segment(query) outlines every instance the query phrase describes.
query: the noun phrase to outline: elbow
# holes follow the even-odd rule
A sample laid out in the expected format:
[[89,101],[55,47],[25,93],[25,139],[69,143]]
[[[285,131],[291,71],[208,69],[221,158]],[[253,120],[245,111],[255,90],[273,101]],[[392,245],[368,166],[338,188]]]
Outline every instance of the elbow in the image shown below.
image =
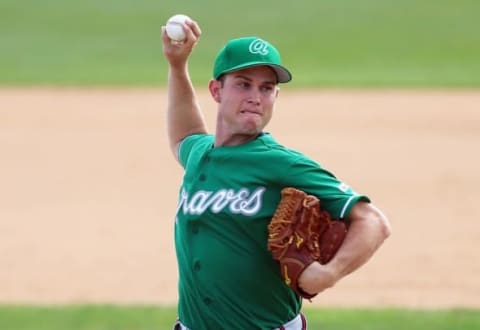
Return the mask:
[[372,207],[370,215],[372,220],[372,224],[374,224],[377,229],[379,240],[383,242],[385,240],[392,234],[392,230],[390,222],[388,219],[381,210],[373,206]]
[[379,230],[383,240],[386,240],[392,234],[392,230],[391,225],[389,221],[384,215],[380,214],[380,215],[378,218]]
[[385,240],[391,235],[392,231],[390,223],[387,217],[383,213],[380,209],[369,203],[359,203],[352,209],[350,221],[353,223],[351,224],[357,223],[362,226],[372,234],[372,237],[375,237],[377,242],[381,243]]
[[372,207],[372,211],[371,215],[376,221],[375,220],[378,230],[379,234],[382,240],[383,241],[387,239],[392,233],[392,230],[390,222],[383,212],[378,208],[371,205]]

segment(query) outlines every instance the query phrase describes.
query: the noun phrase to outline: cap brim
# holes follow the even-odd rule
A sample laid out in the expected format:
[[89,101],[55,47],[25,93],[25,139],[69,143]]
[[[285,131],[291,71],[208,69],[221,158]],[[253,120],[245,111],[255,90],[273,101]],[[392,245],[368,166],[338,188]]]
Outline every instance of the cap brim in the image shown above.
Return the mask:
[[284,67],[280,65],[269,63],[257,62],[253,62],[255,63],[245,63],[241,65],[234,67],[227,71],[222,72],[219,76],[228,73],[251,67],[260,66],[268,66],[272,68],[275,72],[278,80],[278,83],[286,83],[292,80],[292,76],[290,72]]
[[290,81],[291,81],[292,77],[290,72],[285,68],[281,66],[272,65],[268,65],[274,69],[277,75],[279,84],[280,83],[286,83]]

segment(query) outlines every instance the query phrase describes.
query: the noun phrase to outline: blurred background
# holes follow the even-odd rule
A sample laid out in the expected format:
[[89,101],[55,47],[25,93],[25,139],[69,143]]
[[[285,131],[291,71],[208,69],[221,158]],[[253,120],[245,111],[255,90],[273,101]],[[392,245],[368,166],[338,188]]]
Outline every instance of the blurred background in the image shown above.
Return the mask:
[[480,235],[480,212],[474,203],[480,198],[480,155],[480,1],[305,0],[292,2],[266,1],[125,1],[1,0],[0,5],[0,304],[161,304],[176,305],[176,266],[173,248],[173,220],[182,173],[166,145],[165,122],[167,65],[161,50],[160,28],[172,14],[185,13],[200,23],[203,33],[190,62],[191,74],[210,128],[214,128],[215,106],[205,89],[211,77],[213,57],[229,38],[253,34],[271,41],[280,49],[284,63],[293,73],[293,82],[283,86],[270,130],[280,141],[311,156],[361,192],[370,196],[392,221],[394,234],[367,265],[312,303],[324,306],[400,306],[418,308],[480,308],[480,293],[478,246]]
[[185,13],[198,21],[203,31],[202,41],[198,45],[191,60],[191,73],[198,85],[204,85],[210,77],[212,60],[219,48],[229,39],[236,36],[257,35],[269,40],[281,49],[285,64],[295,73],[294,87],[313,86],[438,87],[471,87],[480,85],[480,43],[478,15],[480,4],[471,0],[434,0],[418,1],[368,0],[359,2],[354,0],[326,1],[303,0],[292,3],[269,0],[262,1],[246,0],[241,2],[227,1],[195,1],[191,0],[171,1],[137,0],[73,1],[48,0],[40,2],[31,0],[22,1],[4,0],[0,4],[0,84],[5,85],[151,85],[156,86],[164,84],[166,66],[162,57],[159,36],[160,27],[172,14]]

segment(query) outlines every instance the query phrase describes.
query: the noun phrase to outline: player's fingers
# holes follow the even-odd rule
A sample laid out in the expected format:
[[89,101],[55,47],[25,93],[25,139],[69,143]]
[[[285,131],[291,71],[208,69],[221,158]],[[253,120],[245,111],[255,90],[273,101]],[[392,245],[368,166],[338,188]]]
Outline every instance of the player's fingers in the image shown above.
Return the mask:
[[165,42],[169,41],[169,39],[166,33],[166,26],[161,26],[161,38],[163,42]]
[[162,26],[161,29],[161,37],[163,42],[164,48],[170,48],[172,45],[177,44],[173,42],[173,41],[168,35],[166,31],[166,26]]
[[201,31],[198,25],[195,21],[191,20],[186,20],[183,26],[185,33],[186,39],[185,37],[184,43],[190,48],[195,46],[201,34]]
[[171,39],[168,35],[166,31],[166,26],[162,26],[161,29],[161,40],[162,38],[164,52],[169,54],[173,52],[173,53],[177,53],[178,51],[179,46],[184,44],[184,42],[175,41]]
[[196,39],[197,39],[201,36],[202,32],[197,22],[193,20],[189,20],[184,23],[189,27]]
[[186,57],[180,53],[184,52],[178,47],[179,45],[174,43],[173,40],[171,40],[166,32],[166,27],[162,25],[161,30],[161,36],[163,53],[169,62],[172,64],[178,61],[180,57]]

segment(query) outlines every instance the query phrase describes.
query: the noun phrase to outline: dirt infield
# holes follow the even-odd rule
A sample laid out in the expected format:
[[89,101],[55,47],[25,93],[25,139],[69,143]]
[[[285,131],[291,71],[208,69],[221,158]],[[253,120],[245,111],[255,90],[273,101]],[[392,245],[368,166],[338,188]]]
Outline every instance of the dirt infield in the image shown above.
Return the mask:
[[[172,238],[177,189],[183,173],[168,151],[165,130],[165,91],[158,89],[65,89],[33,88],[29,89],[0,89],[0,303],[139,303],[172,304],[176,302],[176,267]],[[296,91],[284,90],[281,94],[272,123],[268,128],[279,141],[311,156],[359,191],[366,193],[388,214],[393,226],[393,235],[374,258],[361,269],[343,280],[334,288],[316,298],[313,304],[331,306],[480,307],[480,210],[476,204],[480,199],[480,91],[347,91],[325,90]],[[214,105],[205,91],[200,91],[201,102],[211,129],[215,114]]]

